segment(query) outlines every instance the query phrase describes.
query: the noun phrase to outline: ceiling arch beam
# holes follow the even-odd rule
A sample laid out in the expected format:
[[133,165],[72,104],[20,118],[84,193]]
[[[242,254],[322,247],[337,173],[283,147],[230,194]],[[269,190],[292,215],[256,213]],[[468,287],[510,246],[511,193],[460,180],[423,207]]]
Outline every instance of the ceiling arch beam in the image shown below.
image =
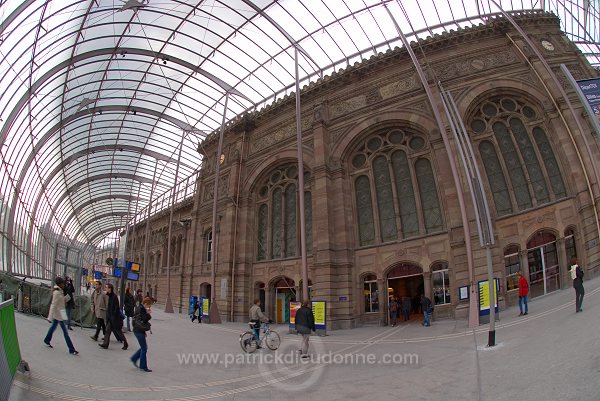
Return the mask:
[[82,223],[79,229],[73,237],[76,241],[79,236],[85,229],[86,228],[93,223],[106,218],[109,217],[119,216],[120,217],[126,216],[130,213],[126,212],[109,212],[95,216],[91,219],[87,220],[86,222]]

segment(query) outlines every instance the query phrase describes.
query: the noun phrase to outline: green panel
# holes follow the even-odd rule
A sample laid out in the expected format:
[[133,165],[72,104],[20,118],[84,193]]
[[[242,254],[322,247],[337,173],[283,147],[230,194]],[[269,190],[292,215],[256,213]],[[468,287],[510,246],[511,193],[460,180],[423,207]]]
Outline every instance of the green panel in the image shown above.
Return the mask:
[[10,301],[8,304],[0,308],[0,324],[2,331],[2,337],[4,349],[6,353],[9,369],[13,377],[21,360],[20,350],[17,336],[14,313],[14,304]]

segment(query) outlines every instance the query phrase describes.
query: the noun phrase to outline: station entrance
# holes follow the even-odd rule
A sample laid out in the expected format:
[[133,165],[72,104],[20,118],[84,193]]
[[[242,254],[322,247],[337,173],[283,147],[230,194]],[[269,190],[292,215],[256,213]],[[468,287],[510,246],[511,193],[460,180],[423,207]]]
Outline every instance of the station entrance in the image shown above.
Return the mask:
[[416,319],[422,319],[420,295],[424,293],[424,284],[423,271],[419,266],[408,264],[401,264],[392,268],[387,275],[388,300],[388,304],[392,297],[395,297],[398,302],[398,315],[397,322],[401,324],[404,320],[404,309],[408,310],[408,316],[409,320]]

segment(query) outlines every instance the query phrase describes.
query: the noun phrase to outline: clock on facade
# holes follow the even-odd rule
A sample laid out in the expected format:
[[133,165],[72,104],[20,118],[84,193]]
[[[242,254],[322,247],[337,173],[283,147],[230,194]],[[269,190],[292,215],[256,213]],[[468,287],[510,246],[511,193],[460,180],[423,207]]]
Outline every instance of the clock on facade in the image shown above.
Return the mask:
[[542,40],[541,43],[544,48],[549,51],[553,51],[555,48],[553,44],[550,41],[546,40]]

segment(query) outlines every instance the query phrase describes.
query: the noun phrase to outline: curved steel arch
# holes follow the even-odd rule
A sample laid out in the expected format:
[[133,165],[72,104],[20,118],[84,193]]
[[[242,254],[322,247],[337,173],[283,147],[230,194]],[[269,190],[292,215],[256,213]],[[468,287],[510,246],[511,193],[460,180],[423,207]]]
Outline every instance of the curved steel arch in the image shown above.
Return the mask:
[[102,219],[109,217],[117,216],[122,217],[126,216],[130,213],[126,212],[108,212],[110,213],[106,213],[94,216],[94,218],[81,223],[79,230],[74,234],[73,238],[76,239],[78,238],[80,234],[84,231],[87,226]]

